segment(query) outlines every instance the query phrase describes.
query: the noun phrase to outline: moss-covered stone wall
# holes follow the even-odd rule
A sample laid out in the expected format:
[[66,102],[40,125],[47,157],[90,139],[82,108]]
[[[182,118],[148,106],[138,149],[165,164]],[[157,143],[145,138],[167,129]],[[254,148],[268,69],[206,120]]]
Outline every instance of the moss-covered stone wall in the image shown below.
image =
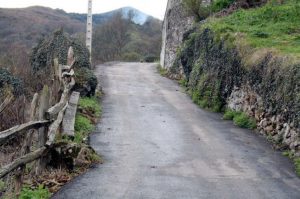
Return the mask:
[[229,40],[218,38],[212,30],[197,27],[192,31],[186,33],[184,42],[182,46],[178,51],[176,60],[169,71],[172,76],[184,78],[190,94],[193,100],[202,107],[210,109],[214,111],[223,111],[227,108],[236,109],[235,111],[242,111],[256,120],[258,131],[272,139],[278,146],[290,148],[300,156],[300,67],[300,62],[295,61],[290,61],[286,57],[282,57],[270,51],[265,52],[260,54],[258,59],[252,62],[246,61],[241,52],[243,49],[237,47]]

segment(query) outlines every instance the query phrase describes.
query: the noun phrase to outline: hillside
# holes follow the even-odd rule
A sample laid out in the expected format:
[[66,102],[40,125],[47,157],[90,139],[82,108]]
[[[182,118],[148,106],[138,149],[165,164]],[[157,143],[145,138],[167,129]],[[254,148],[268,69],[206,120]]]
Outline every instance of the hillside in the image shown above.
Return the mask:
[[[13,51],[20,48],[27,53],[29,53],[32,47],[36,45],[39,40],[56,30],[61,28],[73,37],[77,38],[84,42],[86,22],[86,14],[68,13],[59,9],[54,9],[38,6],[21,9],[6,9],[0,8],[0,37],[1,35],[0,44],[0,59],[7,58],[7,49]],[[140,25],[144,32],[146,27],[151,29],[145,31],[157,34],[152,36],[160,39],[160,31],[151,30],[152,27],[145,25],[146,21],[155,21],[155,23],[160,24],[160,21],[149,16],[133,8],[126,7],[101,14],[94,14],[93,19],[95,27],[98,27],[110,20],[117,13],[122,13],[125,19],[129,12],[133,13],[132,21],[139,27]],[[98,40],[94,40],[94,45],[97,45]],[[157,56],[159,50],[157,48]],[[0,63],[4,63],[1,60]],[[8,64],[8,61],[4,62]]]
[[1,39],[0,41],[1,49],[5,49],[5,47],[14,43],[18,43],[26,45],[28,47],[34,46],[37,42],[37,40],[47,35],[62,26],[67,33],[72,34],[85,31],[85,24],[78,20],[71,18],[68,14],[61,10],[56,10],[48,8],[42,7],[28,7],[30,8],[18,9],[0,9],[0,33]]

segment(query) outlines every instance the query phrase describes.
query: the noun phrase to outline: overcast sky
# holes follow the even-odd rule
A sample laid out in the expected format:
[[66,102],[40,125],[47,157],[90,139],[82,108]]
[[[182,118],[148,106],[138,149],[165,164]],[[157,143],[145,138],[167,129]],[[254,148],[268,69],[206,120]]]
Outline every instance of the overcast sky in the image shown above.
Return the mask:
[[[113,10],[121,7],[130,6],[136,8],[145,13],[153,16],[160,19],[163,19],[166,7],[167,0],[93,0],[93,13],[100,13]],[[0,0],[0,8],[20,8],[37,5],[49,7],[54,8],[59,8],[64,10],[67,12],[71,12],[86,13],[87,9],[87,4],[88,0]]]

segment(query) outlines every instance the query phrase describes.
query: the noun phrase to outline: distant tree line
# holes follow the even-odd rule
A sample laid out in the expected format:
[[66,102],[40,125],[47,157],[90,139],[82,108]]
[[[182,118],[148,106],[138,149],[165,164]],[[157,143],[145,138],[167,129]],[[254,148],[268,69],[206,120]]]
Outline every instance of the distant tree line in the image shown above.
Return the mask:
[[102,25],[95,28],[93,40],[93,63],[99,63],[103,62],[116,60],[129,61],[140,61],[144,60],[148,57],[153,57],[159,59],[161,40],[161,22],[153,18],[149,17],[147,21],[142,25],[135,24],[132,20],[134,16],[133,12],[129,12],[127,17],[124,17],[121,12],[116,12],[112,17],[112,18]]

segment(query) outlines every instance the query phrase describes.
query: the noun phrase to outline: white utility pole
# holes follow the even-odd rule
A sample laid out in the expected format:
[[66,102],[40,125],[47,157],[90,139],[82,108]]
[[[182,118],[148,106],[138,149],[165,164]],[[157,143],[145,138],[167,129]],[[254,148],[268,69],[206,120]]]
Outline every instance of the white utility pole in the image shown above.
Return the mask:
[[92,27],[93,23],[92,16],[92,0],[88,0],[88,7],[87,22],[86,39],[86,45],[89,50],[90,54],[90,59],[91,61],[92,51]]

